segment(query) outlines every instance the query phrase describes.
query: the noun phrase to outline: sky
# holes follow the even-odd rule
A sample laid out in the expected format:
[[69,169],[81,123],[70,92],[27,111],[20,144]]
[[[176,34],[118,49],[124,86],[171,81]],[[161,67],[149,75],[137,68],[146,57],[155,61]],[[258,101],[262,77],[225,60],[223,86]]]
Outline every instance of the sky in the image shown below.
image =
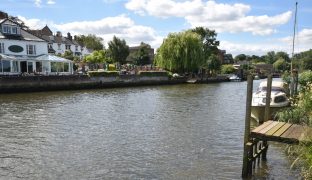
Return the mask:
[[[73,35],[84,34],[94,34],[103,38],[106,45],[114,35],[118,37],[126,40],[127,44],[131,46],[138,45],[143,42],[150,44],[153,48],[157,49],[169,33],[180,32],[192,28],[200,26],[206,27],[217,32],[217,38],[220,42],[220,48],[234,56],[239,54],[258,55],[263,55],[270,51],[284,51],[291,54],[295,12],[295,6],[296,0],[0,0],[0,11],[4,11],[13,16],[17,16],[22,20],[32,29],[41,29],[47,24],[53,32],[61,31],[64,36],[69,32]],[[298,4],[295,46],[295,53],[311,49],[312,45],[312,0],[297,0]]]

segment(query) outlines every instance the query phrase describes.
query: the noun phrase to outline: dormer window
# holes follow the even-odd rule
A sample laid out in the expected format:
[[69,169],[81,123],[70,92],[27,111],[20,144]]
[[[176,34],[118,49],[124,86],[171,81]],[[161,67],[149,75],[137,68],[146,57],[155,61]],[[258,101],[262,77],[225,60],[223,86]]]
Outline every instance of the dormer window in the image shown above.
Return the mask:
[[14,34],[17,34],[17,27],[13,27],[11,28],[12,32],[10,33]]
[[13,25],[14,26],[10,25],[4,24],[2,26],[2,32],[3,34],[16,35],[20,35],[20,27],[15,26]]

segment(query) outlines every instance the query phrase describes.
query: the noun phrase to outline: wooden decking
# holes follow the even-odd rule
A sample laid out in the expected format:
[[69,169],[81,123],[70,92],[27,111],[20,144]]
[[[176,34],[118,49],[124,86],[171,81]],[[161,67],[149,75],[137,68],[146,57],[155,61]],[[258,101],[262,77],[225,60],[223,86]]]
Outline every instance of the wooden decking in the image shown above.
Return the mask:
[[269,121],[265,122],[251,131],[250,137],[255,138],[262,140],[271,141],[281,142],[291,144],[297,144],[302,141],[311,141],[312,139],[312,131],[310,127],[293,124],[282,122],[272,121]]

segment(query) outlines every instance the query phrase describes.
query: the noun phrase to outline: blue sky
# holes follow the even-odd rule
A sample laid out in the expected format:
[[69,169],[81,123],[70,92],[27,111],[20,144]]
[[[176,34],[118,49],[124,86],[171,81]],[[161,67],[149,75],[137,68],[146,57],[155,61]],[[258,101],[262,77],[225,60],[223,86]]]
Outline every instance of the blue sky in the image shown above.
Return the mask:
[[[47,24],[54,32],[61,31],[64,35],[68,32],[75,34],[95,34],[104,38],[104,43],[107,43],[115,35],[126,40],[129,45],[136,45],[143,41],[150,44],[155,48],[159,47],[165,37],[171,32],[177,32],[198,26],[204,26],[217,31],[218,35],[217,39],[221,42],[220,48],[225,50],[229,53],[236,55],[241,53],[261,55],[271,50],[291,52],[291,41],[293,30],[295,0],[208,0],[91,0],[0,0],[0,10],[14,16],[19,16],[31,29],[39,29],[43,27]],[[298,20],[296,44],[295,52],[311,49],[312,43],[312,0],[298,0]]]

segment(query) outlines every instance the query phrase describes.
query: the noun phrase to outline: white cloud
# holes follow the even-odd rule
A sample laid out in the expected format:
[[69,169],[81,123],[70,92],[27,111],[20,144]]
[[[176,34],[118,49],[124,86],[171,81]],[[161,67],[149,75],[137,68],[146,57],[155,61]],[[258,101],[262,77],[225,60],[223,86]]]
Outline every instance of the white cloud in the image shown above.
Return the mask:
[[52,5],[56,3],[54,0],[47,0],[47,4],[50,5]]
[[126,8],[135,12],[141,15],[149,15],[163,18],[174,17],[180,17],[185,19],[191,26],[191,27],[202,26],[214,29],[218,32],[229,32],[233,33],[238,32],[249,32],[255,35],[268,35],[273,33],[276,31],[275,27],[286,23],[290,20],[292,13],[289,11],[273,16],[264,15],[258,16],[251,16],[247,15],[251,8],[249,5],[239,3],[231,4],[218,3],[214,1],[203,2],[202,0],[194,0],[179,2],[171,0],[131,0],[125,4]]
[[[304,51],[308,50],[312,48],[312,29],[306,29],[302,29],[302,30],[296,34],[295,39],[295,53],[298,52]],[[292,47],[293,36],[289,36],[284,38],[279,39],[280,42],[286,44],[288,45],[286,46]]]
[[99,20],[93,21],[79,21],[61,24],[57,24],[53,22],[45,20],[35,19],[26,19],[25,17],[17,16],[23,21],[32,29],[41,29],[47,24],[53,32],[60,31],[65,35],[68,31],[73,35],[83,34],[85,35],[90,34],[94,34],[98,36],[103,38],[106,43],[112,39],[114,35],[120,38],[125,39],[128,45],[137,45],[141,42],[149,43],[153,48],[159,47],[162,41],[162,37],[158,36],[153,28],[146,26],[138,25],[131,19],[125,15],[122,15],[114,17],[107,17]]
[[34,3],[36,7],[41,7],[41,5],[42,1],[40,0],[34,0]]
[[[291,36],[290,36],[278,39],[273,39],[269,41],[265,41],[256,43],[237,43],[226,41],[220,41],[220,48],[223,49],[227,50],[228,53],[232,53],[234,55],[240,54],[242,53],[250,55],[263,55],[270,51],[282,51],[287,52],[290,56],[292,52],[292,40],[293,40]],[[295,39],[295,53],[306,51],[312,48],[311,46],[312,42],[312,29],[304,29],[300,31]]]
[[54,23],[52,21],[39,19],[28,19],[24,17],[19,15],[18,18],[24,22],[25,22],[26,26],[27,26],[31,29],[40,29],[44,27],[45,25],[54,26]]

